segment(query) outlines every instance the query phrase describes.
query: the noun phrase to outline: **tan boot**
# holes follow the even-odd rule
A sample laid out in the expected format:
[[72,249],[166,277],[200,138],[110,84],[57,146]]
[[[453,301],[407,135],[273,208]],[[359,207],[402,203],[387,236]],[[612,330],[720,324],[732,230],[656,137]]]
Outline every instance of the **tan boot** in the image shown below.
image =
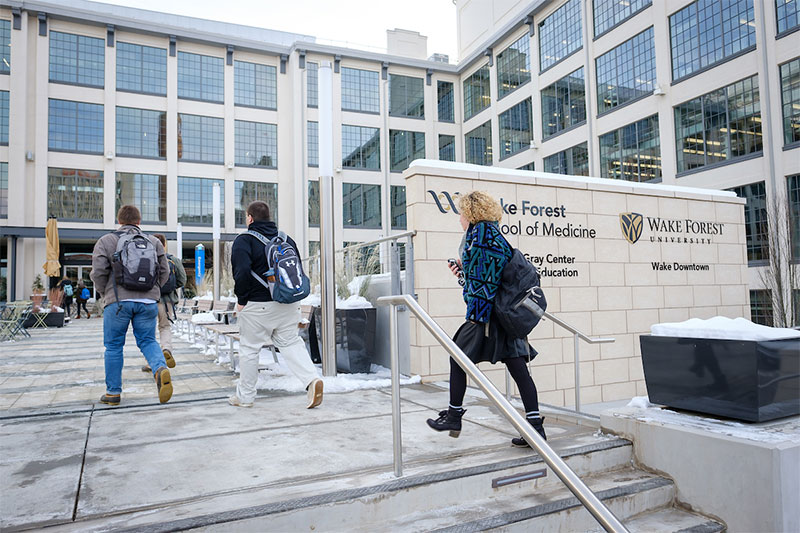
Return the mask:
[[160,403],[167,403],[173,394],[173,388],[171,382],[171,378],[168,368],[162,367],[157,372],[155,376],[156,385],[157,385]]

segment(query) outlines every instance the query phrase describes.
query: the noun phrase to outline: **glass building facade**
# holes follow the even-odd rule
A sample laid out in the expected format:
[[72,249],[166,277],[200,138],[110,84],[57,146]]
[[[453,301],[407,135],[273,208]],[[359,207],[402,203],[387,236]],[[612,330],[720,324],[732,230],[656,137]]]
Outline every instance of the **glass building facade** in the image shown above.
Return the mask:
[[236,120],[235,125],[235,165],[240,166],[245,166],[269,168],[278,168],[278,151],[277,144],[278,140],[277,125]]
[[651,27],[596,59],[598,112],[603,113],[630,101],[652,94],[654,89],[656,79],[654,42],[653,37],[653,28]]
[[800,57],[780,66],[781,92],[782,113],[784,140],[784,145],[789,145],[795,143],[800,142]]
[[119,156],[157,158],[162,159],[166,158],[166,113],[158,111],[121,107],[116,107],[116,153]]
[[89,154],[103,154],[104,128],[103,105],[62,100],[50,99],[49,104],[48,129],[48,149],[55,151],[77,152]]
[[48,217],[54,217],[66,221],[103,222],[103,205],[104,187],[102,171],[59,168],[48,168]]
[[530,149],[530,143],[533,138],[532,133],[532,112],[531,99],[529,98],[522,101],[499,115],[498,120],[499,121],[500,159],[504,159],[513,155],[521,151]]
[[376,128],[347,125],[342,125],[342,166],[346,168],[356,168],[370,170],[380,170],[380,130]]
[[220,218],[224,221],[225,190],[224,181],[220,179],[215,179],[191,177],[178,177],[178,197],[177,202],[178,222],[189,225],[195,225],[210,226],[213,221],[213,187],[215,183],[220,185]]
[[454,111],[455,107],[454,100],[454,84],[451,82],[447,82],[439,80],[437,83],[437,94],[438,120],[442,122],[455,122]]
[[117,90],[162,96],[167,94],[167,50],[162,48],[120,42],[116,43],[117,53],[116,78]]
[[594,33],[595,37],[600,36],[623,22],[645,8],[651,6],[652,0],[593,0],[592,5],[593,9]]
[[51,82],[81,85],[100,88],[104,87],[105,43],[103,39],[54,31],[49,31],[49,78]]
[[389,114],[393,116],[419,118],[424,118],[424,102],[423,79],[419,78],[399,75],[389,75]]
[[380,109],[379,86],[379,72],[343,67],[341,70],[341,94],[342,110],[347,111],[353,111],[371,113],[379,113]]
[[548,69],[581,48],[583,44],[581,16],[581,0],[569,0],[541,22],[538,27],[540,72]]
[[236,105],[267,109],[277,109],[277,79],[276,68],[272,66],[239,61],[234,61],[234,101]]
[[270,219],[278,224],[278,185],[273,183],[246,181],[241,181],[237,180],[234,184],[235,196],[235,225],[238,227],[246,227],[246,211],[249,204],[255,201],[261,201],[268,204],[270,212]]
[[438,136],[439,140],[439,160],[446,161],[456,161],[455,144],[455,136],[451,135],[443,135],[441,134]]
[[489,107],[491,98],[490,83],[490,70],[487,64],[476,71],[463,81],[464,99],[464,120],[467,120],[488,107]]
[[747,258],[749,263],[764,263],[769,261],[769,230],[766,191],[765,183],[763,181],[730,189],[739,197],[747,200],[744,211],[747,249]]
[[600,136],[599,140],[600,146],[601,177],[638,182],[661,180],[661,160],[658,121],[658,115],[654,115]]
[[586,122],[586,111],[584,69],[580,68],[559,80],[555,83],[546,87],[541,91],[542,105],[542,134],[545,138],[575,126]]
[[552,173],[571,175],[589,176],[589,165],[587,144],[585,142],[544,158],[544,171]]
[[530,37],[526,34],[497,55],[496,59],[498,94],[498,98],[502,98],[513,91],[531,80],[530,51]]
[[411,162],[416,159],[423,159],[425,156],[425,134],[422,132],[418,132],[398,130],[389,130],[390,154],[390,170],[394,172],[401,172],[407,169]]
[[381,186],[355,183],[342,183],[342,214],[344,227],[357,228],[370,228],[379,229],[381,225]]
[[178,97],[217,103],[223,103],[224,97],[224,60],[221,58],[185,52],[178,52]]
[[224,120],[220,118],[185,114],[178,114],[178,160],[183,161],[200,162],[222,164],[224,157]]
[[465,134],[465,159],[467,163],[490,166],[492,163],[492,134],[491,121],[489,121]]
[[143,224],[160,224],[166,222],[167,198],[167,181],[165,175],[160,175],[116,172],[115,214],[122,205],[133,205],[140,209]]
[[0,91],[0,145],[8,145],[9,127],[9,115],[10,111],[9,106],[9,91]]

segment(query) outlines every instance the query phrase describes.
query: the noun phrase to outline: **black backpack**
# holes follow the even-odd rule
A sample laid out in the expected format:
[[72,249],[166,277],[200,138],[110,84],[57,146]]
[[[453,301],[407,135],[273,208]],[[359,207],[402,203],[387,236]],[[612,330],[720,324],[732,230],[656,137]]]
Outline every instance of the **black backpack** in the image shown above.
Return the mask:
[[177,280],[177,268],[174,262],[174,257],[167,255],[169,270],[169,275],[168,279],[165,283],[161,288],[161,295],[163,296],[168,295],[172,293],[181,286]]
[[540,276],[535,266],[530,263],[518,249],[514,249],[512,257],[505,266],[502,273],[501,282],[494,300],[494,313],[499,323],[511,338],[526,338],[541,319],[547,307],[546,299],[540,285]]

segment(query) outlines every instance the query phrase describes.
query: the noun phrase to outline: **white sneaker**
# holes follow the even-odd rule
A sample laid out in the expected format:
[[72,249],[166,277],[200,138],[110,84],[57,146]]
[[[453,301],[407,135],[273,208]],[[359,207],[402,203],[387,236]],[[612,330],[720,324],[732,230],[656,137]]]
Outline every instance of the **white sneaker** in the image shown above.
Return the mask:
[[323,380],[316,378],[309,384],[308,391],[308,403],[307,408],[310,409],[316,407],[322,403],[323,395]]
[[233,406],[240,407],[249,408],[253,407],[253,402],[243,402],[238,396],[234,394],[228,398],[228,403]]

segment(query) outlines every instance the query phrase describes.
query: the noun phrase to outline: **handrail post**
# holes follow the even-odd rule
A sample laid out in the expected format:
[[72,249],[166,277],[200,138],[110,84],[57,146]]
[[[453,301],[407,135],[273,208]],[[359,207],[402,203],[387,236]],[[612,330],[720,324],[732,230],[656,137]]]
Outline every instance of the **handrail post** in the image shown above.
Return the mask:
[[579,336],[576,332],[573,336],[574,338],[574,375],[575,381],[574,385],[575,391],[575,411],[579,413],[581,412],[580,397],[580,363],[579,356],[580,340]]
[[391,304],[389,307],[390,318],[389,322],[390,354],[392,402],[393,457],[394,473],[397,478],[402,477],[402,448],[401,425],[400,400],[398,339],[397,334],[397,308],[395,304]]
[[510,372],[508,371],[508,367],[506,367],[505,370],[505,382],[506,394],[506,398],[510,403],[512,399],[511,389],[511,385]]

